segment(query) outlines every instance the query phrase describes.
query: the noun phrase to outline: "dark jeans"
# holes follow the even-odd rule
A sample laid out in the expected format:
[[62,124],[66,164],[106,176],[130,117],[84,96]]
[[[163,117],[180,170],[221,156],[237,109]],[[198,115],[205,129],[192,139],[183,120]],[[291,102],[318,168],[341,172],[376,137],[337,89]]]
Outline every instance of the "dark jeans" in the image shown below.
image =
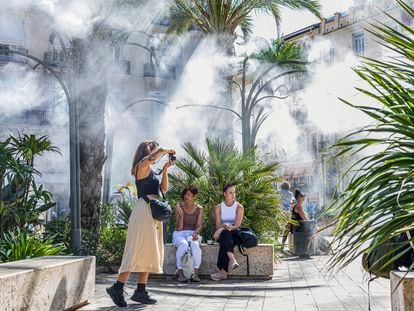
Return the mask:
[[219,251],[217,263],[217,267],[221,270],[222,269],[228,272],[229,260],[229,256],[228,258],[227,252],[231,252],[233,253],[234,246],[238,245],[239,243],[239,239],[235,231],[233,231],[223,230],[220,235],[219,240]]

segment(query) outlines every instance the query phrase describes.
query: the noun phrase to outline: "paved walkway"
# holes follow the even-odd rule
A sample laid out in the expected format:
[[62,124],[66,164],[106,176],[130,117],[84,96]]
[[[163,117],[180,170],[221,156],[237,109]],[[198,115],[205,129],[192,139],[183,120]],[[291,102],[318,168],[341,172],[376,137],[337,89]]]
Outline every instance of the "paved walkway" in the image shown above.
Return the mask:
[[[316,256],[311,260],[300,260],[293,258],[283,260],[277,265],[273,279],[266,281],[236,280],[227,280],[220,282],[216,282],[204,279],[201,283],[178,283],[172,280],[151,280],[148,287],[154,298],[158,299],[158,304],[151,306],[144,306],[129,300],[128,309],[113,307],[111,300],[106,296],[105,288],[114,282],[116,275],[103,274],[97,276],[96,295],[92,303],[80,309],[84,311],[89,310],[160,310],[171,311],[175,310],[214,311],[222,310],[273,311],[311,311],[368,310],[368,302],[367,287],[368,275],[362,271],[360,262],[356,262],[347,268],[333,275],[326,271],[327,256]],[[371,311],[391,310],[389,281],[381,279],[371,282]],[[136,285],[132,282],[125,287],[130,296]]]

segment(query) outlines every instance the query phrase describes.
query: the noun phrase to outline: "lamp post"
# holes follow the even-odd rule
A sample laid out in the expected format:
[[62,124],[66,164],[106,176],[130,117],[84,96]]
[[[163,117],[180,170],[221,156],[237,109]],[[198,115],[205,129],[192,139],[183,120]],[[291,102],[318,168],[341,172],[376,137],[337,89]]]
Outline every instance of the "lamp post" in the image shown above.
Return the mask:
[[[75,254],[78,254],[81,246],[81,215],[80,192],[80,171],[79,146],[78,121],[78,115],[77,102],[72,95],[74,85],[69,82],[67,77],[62,78],[48,65],[45,62],[34,56],[20,51],[12,50],[6,45],[0,44],[7,53],[19,55],[35,61],[37,63],[33,70],[40,64],[50,73],[54,76],[63,90],[67,99],[69,110],[69,138],[70,142],[69,146],[70,152],[70,204],[71,226],[71,245]],[[60,39],[59,39],[62,45],[64,41]],[[64,50],[66,58],[66,50]]]
[[[264,77],[269,74],[280,65],[303,65],[307,63],[299,61],[283,61],[276,65],[270,66],[254,80],[251,87],[248,92],[246,87],[247,81],[246,77],[248,57],[245,57],[243,61],[242,72],[242,78],[241,82],[234,80],[230,80],[230,82],[236,85],[240,93],[240,99],[241,103],[239,112],[230,108],[214,105],[208,105],[190,104],[177,107],[177,109],[188,107],[204,107],[225,110],[232,113],[241,121],[242,147],[243,153],[254,146],[258,132],[263,124],[270,115],[271,111],[266,111],[264,106],[260,106],[259,103],[267,99],[284,99],[288,97],[288,95],[274,95],[283,88],[288,89],[285,84],[281,84],[273,91],[273,95],[264,95],[263,93],[271,84],[273,82],[283,77],[294,74],[306,72],[305,70],[297,69],[293,69],[274,75],[272,75],[263,82]],[[255,108],[257,108],[257,113],[255,114]]]

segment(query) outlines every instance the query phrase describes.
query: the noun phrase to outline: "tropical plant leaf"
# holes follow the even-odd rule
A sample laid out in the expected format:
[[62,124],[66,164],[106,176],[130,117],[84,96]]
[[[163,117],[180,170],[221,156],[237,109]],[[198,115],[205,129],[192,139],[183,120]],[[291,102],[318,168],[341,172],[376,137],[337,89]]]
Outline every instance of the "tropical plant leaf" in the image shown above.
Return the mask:
[[[401,233],[414,230],[414,81],[412,77],[414,70],[414,41],[411,29],[399,22],[398,23],[406,33],[394,29],[383,24],[377,25],[371,31],[382,45],[388,49],[391,55],[386,60],[365,59],[364,64],[355,69],[356,73],[371,86],[373,90],[357,89],[362,93],[376,101],[379,106],[371,107],[346,103],[373,118],[373,123],[352,133],[338,142],[336,146],[345,148],[340,155],[364,152],[364,155],[353,163],[353,170],[348,170],[347,175],[351,175],[350,182],[338,200],[330,207],[330,211],[338,215],[338,221],[335,231],[335,243],[339,246],[330,264],[342,267],[347,265],[364,253],[369,253],[393,237],[398,237]],[[384,267],[403,255],[397,251],[412,240],[402,245],[397,245],[378,260]],[[402,1],[398,1],[399,5],[414,19],[414,10]]]

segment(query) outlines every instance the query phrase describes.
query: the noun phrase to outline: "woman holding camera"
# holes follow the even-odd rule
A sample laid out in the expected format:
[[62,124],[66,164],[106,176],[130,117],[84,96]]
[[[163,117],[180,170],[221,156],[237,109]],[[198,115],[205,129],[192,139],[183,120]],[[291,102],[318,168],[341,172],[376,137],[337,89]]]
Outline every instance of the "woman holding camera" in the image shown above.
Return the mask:
[[[150,207],[145,198],[154,199],[159,198],[159,191],[166,192],[168,189],[168,168],[174,164],[174,158],[172,156],[176,152],[172,149],[159,148],[157,142],[149,140],[141,143],[136,150],[131,170],[131,174],[135,177],[136,184],[138,192],[138,200],[136,205],[132,212],[129,221],[126,242],[121,265],[119,271],[117,282],[105,290],[117,306],[126,307],[127,304],[125,300],[123,288],[131,272],[138,272],[137,284],[137,288],[131,298],[131,300],[145,304],[152,304],[157,303],[155,299],[150,298],[146,289],[149,273],[162,273],[164,255],[163,234],[163,229],[162,222],[153,219]],[[163,167],[161,183],[157,178],[151,168],[154,163],[158,161],[161,157],[169,153],[170,159]]]
[[235,246],[239,244],[239,239],[236,233],[237,230],[241,225],[244,213],[244,208],[240,203],[236,201],[236,189],[234,184],[226,184],[223,188],[224,201],[216,206],[215,211],[216,232],[214,234],[214,239],[219,241],[220,244],[217,264],[219,271],[210,275],[211,279],[216,281],[223,280],[227,278],[228,271],[236,269],[239,265],[236,260],[233,250]]
[[199,235],[202,227],[202,223],[203,211],[202,207],[195,203],[195,197],[198,192],[198,188],[190,186],[183,189],[181,196],[183,203],[176,207],[176,229],[173,234],[173,245],[177,248],[176,257],[176,261],[178,272],[178,281],[182,282],[188,280],[184,277],[182,265],[182,258],[190,246],[193,257],[194,271],[194,276],[190,279],[194,282],[200,282],[200,279],[198,275],[198,271],[201,263],[201,256],[202,254],[200,246],[201,238]]

